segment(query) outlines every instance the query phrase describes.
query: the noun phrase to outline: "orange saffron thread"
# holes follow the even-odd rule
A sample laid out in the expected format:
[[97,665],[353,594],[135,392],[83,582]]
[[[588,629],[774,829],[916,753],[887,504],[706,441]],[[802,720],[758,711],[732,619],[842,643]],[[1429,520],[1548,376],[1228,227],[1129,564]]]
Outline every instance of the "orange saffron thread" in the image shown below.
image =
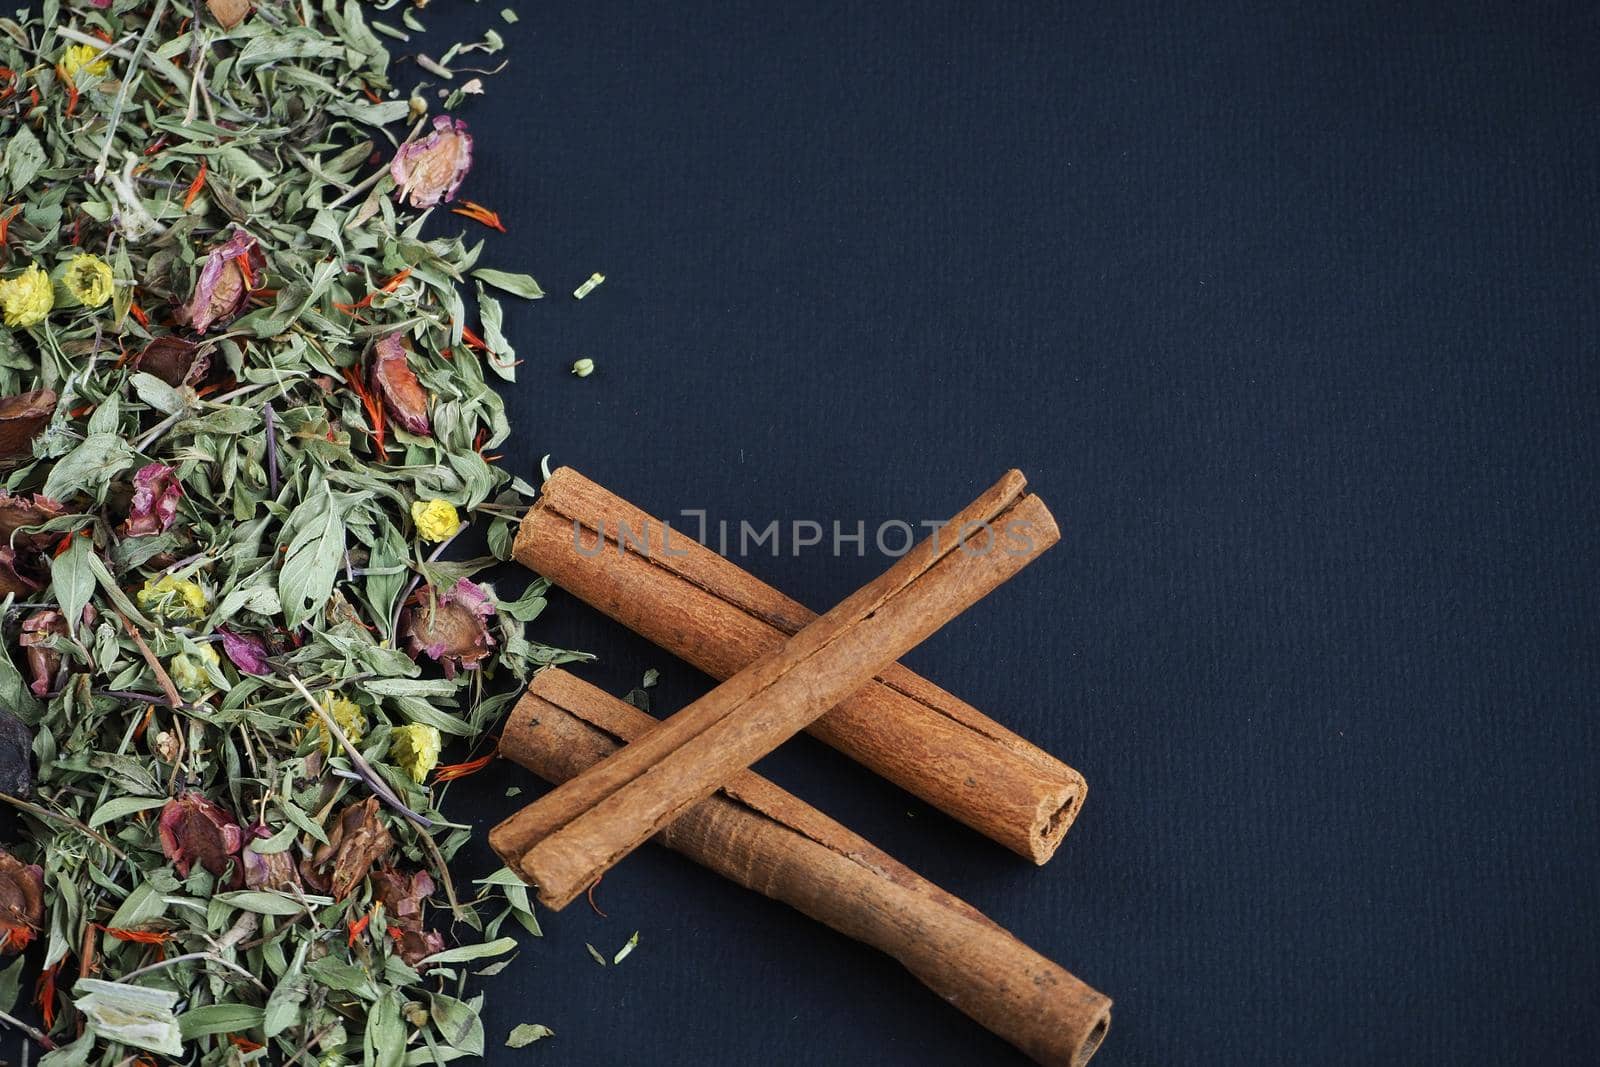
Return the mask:
[[462,326],[462,335],[463,339],[468,345],[481,351],[487,351],[488,347],[485,341],[477,334],[468,327]]
[[137,322],[143,327],[148,329],[149,323],[147,314],[136,301],[130,302],[129,310]]
[[74,113],[79,102],[80,92],[71,78],[63,78],[68,94],[68,103],[65,114],[67,117],[71,117]]
[[384,282],[381,286],[381,291],[388,293],[392,293],[410,277],[413,269],[408,267],[400,271]]
[[365,385],[355,368],[344,368],[344,376],[361,401],[372,427],[371,434],[379,460],[386,461],[389,456],[385,445],[386,427],[384,408],[382,404]]
[[348,946],[353,947],[368,927],[373,916],[373,912],[369,910],[368,914],[349,924]]
[[0,216],[0,245],[3,245],[7,239],[8,229],[11,222],[22,210],[22,205],[17,204]]
[[[184,210],[188,211],[197,197],[204,183],[208,168],[206,159],[202,159],[199,171],[187,190],[183,203]],[[248,280],[248,265],[246,264],[242,266]]]
[[508,232],[496,212],[469,200],[462,200],[462,207],[452,208],[451,212],[460,215],[503,233]]
[[265,1047],[264,1045],[243,1036],[235,1034],[230,1034],[227,1039],[237,1048],[246,1053],[257,1051]]
[[465,762],[440,766],[435,770],[435,782],[440,783],[450,781],[476,773],[486,767],[498,756],[497,748],[482,756]]
[[40,1011],[45,1031],[52,1029],[55,1018],[55,978],[62,964],[58,963],[43,970],[37,979],[35,1002]]

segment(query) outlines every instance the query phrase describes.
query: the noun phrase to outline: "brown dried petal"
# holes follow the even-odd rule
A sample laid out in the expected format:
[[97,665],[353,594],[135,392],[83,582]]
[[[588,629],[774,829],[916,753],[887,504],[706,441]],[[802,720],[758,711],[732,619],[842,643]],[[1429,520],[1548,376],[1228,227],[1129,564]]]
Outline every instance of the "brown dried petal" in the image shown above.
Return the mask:
[[388,922],[398,926],[419,924],[422,919],[424,902],[435,890],[434,882],[428,872],[419,870],[409,875],[395,868],[384,868],[372,872],[371,879],[374,890],[374,902],[383,905]]
[[69,636],[69,629],[63,615],[56,609],[44,609],[35,612],[26,618],[22,624],[19,644],[25,649],[30,678],[30,690],[37,696],[43,696],[49,691],[62,662],[61,654],[44,643],[53,636],[64,637]]
[[[348,805],[340,814],[326,844],[320,846],[310,860],[308,879],[326,886],[327,892],[336,899],[343,899],[365,878],[375,863],[393,847],[393,840],[379,817],[378,797],[372,796],[365,800]],[[331,872],[324,876],[320,869],[332,862]]]
[[42,548],[54,543],[61,536],[56,533],[32,533],[16,537],[17,531],[22,528],[39,526],[65,513],[66,509],[61,503],[39,494],[28,496],[16,496],[0,491],[0,544],[20,548]]
[[195,382],[204,375],[210,364],[210,355],[201,355],[199,344],[173,335],[154,339],[147,345],[135,360],[136,369],[155,376],[174,388]]
[[412,927],[396,927],[390,934],[399,933],[395,943],[400,956],[408,965],[415,966],[423,959],[445,949],[444,937],[435,931]]
[[301,888],[301,880],[291,852],[257,853],[246,849],[241,852],[245,884],[248,888],[281,891],[297,890]]
[[22,951],[42,927],[44,908],[43,894],[44,890],[43,869],[37,864],[25,864],[5,850],[0,849],[0,952],[9,955]]
[[401,334],[391,333],[379,339],[374,345],[369,374],[371,385],[391,415],[400,426],[413,433],[430,434],[431,428],[428,412],[429,397],[408,363],[409,345]]
[[16,552],[6,545],[0,545],[0,599],[9,593],[22,598],[42,587],[41,583],[18,571],[17,566],[18,558]]
[[51,389],[43,389],[0,398],[0,464],[30,457],[33,441],[49,422],[57,403],[57,394]]

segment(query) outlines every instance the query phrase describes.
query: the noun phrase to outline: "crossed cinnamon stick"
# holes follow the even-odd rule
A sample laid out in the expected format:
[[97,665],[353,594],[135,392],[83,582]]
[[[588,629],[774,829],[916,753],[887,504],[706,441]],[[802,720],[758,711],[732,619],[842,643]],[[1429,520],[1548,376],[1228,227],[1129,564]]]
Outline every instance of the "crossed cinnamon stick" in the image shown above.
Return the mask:
[[[702,863],[789,902],[843,931],[887,950],[958,1006],[1044,1063],[1079,1065],[1092,1055],[1109,1024],[1110,1001],[1011,938],[969,907],[913,876],[825,817],[781,793],[786,820],[749,796],[777,790],[747,772],[748,766],[867,686],[868,698],[904,678],[943,695],[893,662],[1060,539],[1053,517],[1013,470],[936,533],[832,610],[790,632],[757,651],[727,681],[660,724],[601,727],[625,747],[554,776],[537,740],[553,732],[516,726],[526,704],[550,693],[542,674],[508,727],[501,751],[562,784],[492,830],[490,844],[551,908],[563,908],[618,860],[659,832],[665,841],[699,841]],[[833,853],[852,857],[859,870],[794,865],[797,843],[789,839],[774,853],[753,852],[756,826],[713,816],[718,791]],[[1066,788],[1031,810],[1028,848],[1007,843],[1042,862],[1053,849],[1082,796],[1082,780],[1069,770]],[[515,555],[561,584],[573,557],[602,558],[576,549],[582,522],[575,523],[564,552],[554,549],[537,505],[523,525]],[[666,566],[645,555],[642,571],[621,535],[614,558],[630,561],[630,577],[643,584],[702,579],[716,570],[707,560]],[[984,829],[992,820],[967,792],[940,787],[926,789]],[[753,882],[729,858],[741,854],[797,879],[789,888],[778,874]],[[1051,759],[1027,760],[1023,743],[990,746],[1036,772],[1050,771]],[[564,710],[596,726],[595,701],[574,701],[569,686]],[[905,769],[872,745],[854,745],[867,761]],[[584,596],[615,616],[624,596]],[[851,891],[843,905],[818,903],[827,888]],[[911,723],[935,706],[912,701]],[[934,759],[934,782],[952,766]],[[674,645],[695,645],[679,627]],[[606,573],[609,559],[587,573]],[[590,581],[589,594],[607,583]]]

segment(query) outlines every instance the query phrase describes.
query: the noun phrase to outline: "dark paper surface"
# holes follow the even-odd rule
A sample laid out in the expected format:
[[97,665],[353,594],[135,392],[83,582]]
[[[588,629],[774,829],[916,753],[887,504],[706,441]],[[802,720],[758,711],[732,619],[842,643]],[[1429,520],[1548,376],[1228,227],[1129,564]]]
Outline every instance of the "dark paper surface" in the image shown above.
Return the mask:
[[[531,474],[545,451],[654,513],[786,525],[780,557],[755,548],[744,566],[821,610],[887,566],[877,549],[789,553],[788,523],[942,519],[1015,464],[1061,520],[1063,543],[909,657],[909,664],[1079,768],[1091,783],[1085,812],[1051,865],[1035,869],[808,739],[788,745],[761,768],[1117,999],[1114,1026],[1096,1064],[1591,1062],[1600,1027],[1600,862],[1596,856],[1596,324],[1600,17],[1593,5],[1226,4],[543,6],[506,31],[512,64],[474,111],[483,161],[464,193],[502,211],[514,232],[491,240],[496,260],[524,261],[553,295],[510,314],[523,365],[509,400],[517,433],[506,461]],[[653,848],[608,874],[596,896],[608,920],[577,903],[487,989],[490,1044],[522,1020],[558,1031],[516,1061],[558,1064],[971,1064],[1022,1060],[878,955]],[[555,597],[537,635],[601,654],[581,675],[620,694],[657,666],[656,711],[674,711],[707,689],[703,678],[567,598]],[[600,969],[583,943],[612,955],[637,928],[641,945],[620,967]],[[471,784],[502,812],[501,787],[523,778],[510,768]],[[568,295],[594,269],[608,281],[581,303]],[[580,356],[599,365],[587,381],[563,373]]]

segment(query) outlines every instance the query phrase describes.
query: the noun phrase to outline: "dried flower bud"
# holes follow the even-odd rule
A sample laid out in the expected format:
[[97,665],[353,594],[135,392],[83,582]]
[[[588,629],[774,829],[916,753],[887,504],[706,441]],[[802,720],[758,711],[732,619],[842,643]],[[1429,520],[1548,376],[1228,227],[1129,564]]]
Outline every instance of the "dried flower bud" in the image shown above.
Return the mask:
[[167,668],[172,681],[185,696],[198,697],[214,687],[212,680],[206,669],[207,664],[213,667],[220,667],[220,657],[210,644],[198,646],[197,654],[179,653],[172,657]]
[[44,881],[42,868],[36,864],[25,864],[5,850],[0,849],[0,953],[11,955],[22,951],[42,927],[44,912]]
[[42,609],[28,616],[22,623],[19,644],[25,649],[27,665],[31,679],[29,689],[37,696],[44,696],[51,688],[62,661],[61,654],[46,644],[53,637],[67,637],[70,632],[64,616],[56,609]]
[[430,725],[411,723],[396,727],[391,733],[392,741],[389,755],[392,762],[407,772],[415,782],[422,783],[437,764],[442,750],[442,738],[437,728]]
[[179,579],[167,573],[157,578],[148,580],[136,594],[136,599],[140,607],[164,621],[194,621],[203,617],[209,606],[203,588],[196,582]]
[[[322,706],[352,744],[358,743],[366,734],[368,720],[360,706],[350,699],[329,691],[323,694]],[[321,737],[323,751],[331,753],[335,742],[331,732],[319,713],[311,710],[306,720],[306,731]]]
[[476,670],[496,643],[485,622],[494,612],[493,603],[483,589],[467,579],[459,579],[452,587],[440,594],[430,586],[407,608],[401,627],[408,653],[414,658],[423,652],[440,663],[447,677],[453,678],[459,669]]
[[574,362],[571,369],[571,373],[581,378],[585,378],[592,374],[595,368],[594,360],[587,358],[582,358]]
[[183,493],[174,469],[161,463],[151,463],[139,469],[134,478],[134,494],[129,514],[123,525],[123,532],[130,537],[150,536],[165,531],[175,520],[179,501]]
[[419,537],[424,540],[435,543],[446,541],[458,532],[461,525],[458,512],[452,504],[442,499],[431,499],[426,501],[414,501],[411,505],[411,515]]
[[429,398],[408,362],[409,345],[402,333],[390,333],[378,339],[374,346],[369,371],[371,386],[381,399],[385,407],[400,426],[412,433],[431,434],[428,405]]
[[[366,800],[352,803],[342,810],[328,837],[328,842],[320,846],[302,869],[302,873],[314,887],[327,891],[336,899],[343,899],[366,877],[372,866],[393,847],[393,839],[379,817],[378,798],[370,795]],[[332,863],[332,871],[324,875],[321,869]]]
[[33,442],[49,423],[57,404],[57,394],[48,388],[0,398],[0,463],[31,458]]
[[15,278],[0,281],[0,304],[5,325],[12,328],[36,326],[43,321],[54,307],[54,286],[48,274],[36,262]]
[[258,285],[261,274],[265,267],[265,258],[254,238],[247,233],[238,232],[226,242],[212,249],[203,264],[189,304],[178,312],[180,320],[186,322],[196,333],[204,333],[213,325],[225,325],[242,311],[252,290]]
[[398,186],[396,199],[408,199],[411,206],[421,208],[434,206],[443,201],[453,200],[472,163],[472,137],[466,131],[466,123],[446,116],[436,116],[433,123],[434,132],[426,137],[400,146],[391,164],[391,175]]
[[84,307],[101,307],[113,297],[115,283],[112,267],[99,257],[91,254],[82,253],[74,256],[63,274],[63,285]]
[[[167,801],[160,814],[158,831],[164,855],[172,861],[180,876],[187,877],[193,864],[198,862],[204,869],[219,877],[228,871],[242,845],[242,830],[230,814],[197,792],[186,792]],[[235,866],[234,879],[241,877]]]
[[254,635],[239,633],[224,627],[219,627],[224,651],[231,662],[242,672],[253,675],[264,675],[269,672],[268,657],[268,648],[262,639]]
[[155,376],[174,388],[198,381],[209,368],[210,355],[200,353],[200,346],[192,341],[174,336],[166,336],[153,339],[135,359],[136,369]]

